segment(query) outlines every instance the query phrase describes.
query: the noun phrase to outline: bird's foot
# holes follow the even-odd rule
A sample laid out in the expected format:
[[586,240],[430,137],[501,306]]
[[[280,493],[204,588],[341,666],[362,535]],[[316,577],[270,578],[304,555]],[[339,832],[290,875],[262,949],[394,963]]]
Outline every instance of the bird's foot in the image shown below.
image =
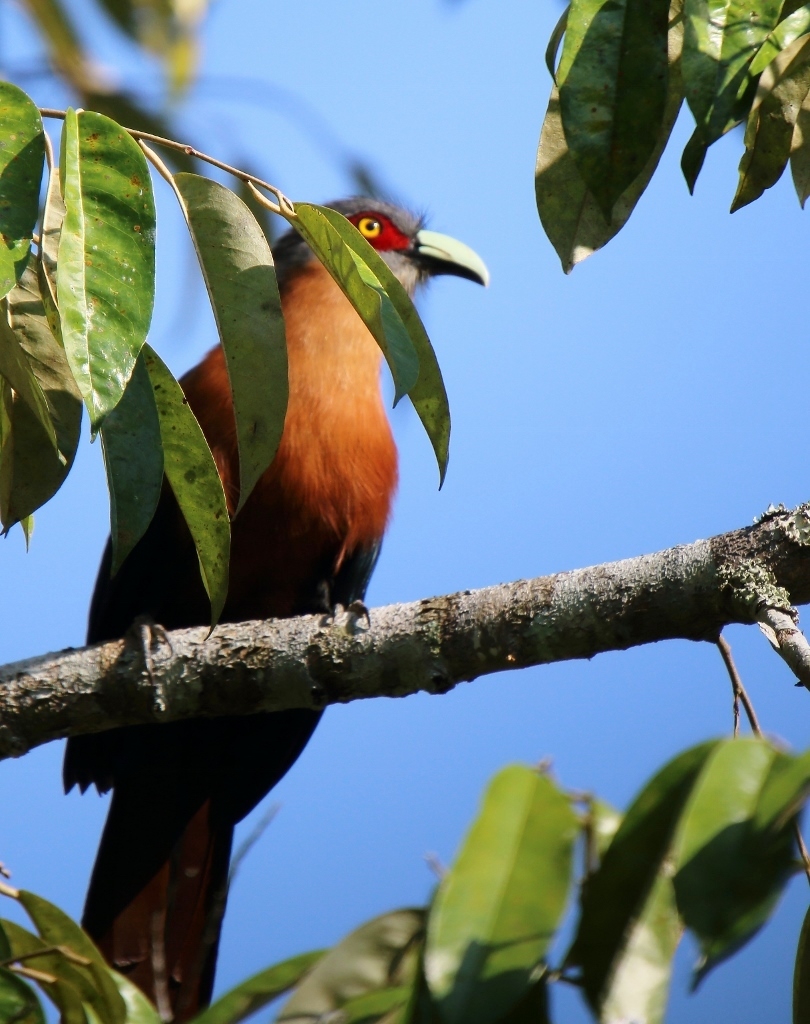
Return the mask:
[[153,655],[159,650],[162,643],[168,647],[170,653],[173,653],[170,638],[165,628],[146,615],[142,615],[135,619],[127,633],[127,639],[137,646],[142,656],[147,676],[151,684],[155,684],[155,679]]
[[356,625],[359,620],[365,619],[368,628],[371,628],[370,612],[368,608],[362,600],[355,600],[349,605],[345,609],[350,618],[350,622],[352,626]]

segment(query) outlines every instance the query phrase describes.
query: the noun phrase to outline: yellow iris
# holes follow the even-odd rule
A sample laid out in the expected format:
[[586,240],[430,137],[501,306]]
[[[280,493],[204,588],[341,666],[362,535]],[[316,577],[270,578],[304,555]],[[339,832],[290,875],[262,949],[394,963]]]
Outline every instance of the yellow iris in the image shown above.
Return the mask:
[[363,217],[358,223],[358,229],[363,236],[368,239],[372,239],[376,238],[381,234],[382,226],[378,220],[370,217]]

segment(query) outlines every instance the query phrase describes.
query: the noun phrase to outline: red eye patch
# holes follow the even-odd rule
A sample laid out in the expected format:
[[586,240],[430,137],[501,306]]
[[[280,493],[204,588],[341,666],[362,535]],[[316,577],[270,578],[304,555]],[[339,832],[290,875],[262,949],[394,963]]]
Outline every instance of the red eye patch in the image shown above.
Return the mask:
[[412,244],[412,240],[395,226],[392,221],[380,213],[371,210],[358,213],[348,218],[372,246],[379,251],[402,250],[409,249]]

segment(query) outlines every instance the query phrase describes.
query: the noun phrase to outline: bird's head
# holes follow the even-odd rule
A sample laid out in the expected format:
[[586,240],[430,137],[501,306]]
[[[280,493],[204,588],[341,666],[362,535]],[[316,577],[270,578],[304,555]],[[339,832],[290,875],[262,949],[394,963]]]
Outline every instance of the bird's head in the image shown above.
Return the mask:
[[[326,204],[332,209],[344,215],[385,260],[409,294],[413,294],[417,286],[438,275],[452,275],[468,279],[485,286],[489,284],[489,273],[481,258],[470,248],[452,237],[424,229],[422,219],[388,202],[366,197],[356,197]],[[292,271],[305,265],[315,258],[305,241],[294,231],[289,231],[274,244],[274,254],[281,282]]]

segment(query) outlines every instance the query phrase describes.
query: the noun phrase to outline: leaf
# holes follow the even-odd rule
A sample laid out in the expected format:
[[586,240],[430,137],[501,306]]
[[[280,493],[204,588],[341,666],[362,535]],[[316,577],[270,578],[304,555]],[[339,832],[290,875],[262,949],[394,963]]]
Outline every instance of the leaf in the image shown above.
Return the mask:
[[226,500],[216,465],[204,435],[179,385],[158,355],[147,343],[143,349],[144,359],[150,378],[158,412],[164,457],[164,471],[192,536],[199,560],[202,579],[211,604],[212,628],[218,620],[227,597],[230,541],[230,527]]
[[9,307],[6,301],[0,299],[0,373],[32,412],[54,448],[56,447],[56,435],[46,400],[18,338],[9,321]]
[[553,87],[539,143],[535,175],[535,187],[538,212],[545,231],[560,258],[564,272],[569,273],[574,266],[602,247],[622,229],[647,186],[658,164],[678,115],[682,100],[679,54],[682,37],[682,24],[677,10],[673,8],[669,39],[669,67],[667,107],[656,147],[645,168],[614,205],[611,225],[606,222],[595,199],[589,191],[568,148],[562,126],[558,91]]
[[783,51],[802,36],[810,32],[810,4],[805,4],[794,11],[777,25],[762,44],[751,64],[749,71],[750,75],[758,75]]
[[127,557],[147,530],[158,504],[163,483],[164,465],[160,420],[149,373],[142,354],[138,359],[123,396],[113,411],[107,415],[100,428],[110,499],[112,554],[111,575],[115,575]]
[[[7,298],[11,327],[47,405],[51,434],[46,432],[40,421],[18,397],[7,403],[9,435],[3,455],[2,470],[3,485],[0,489],[0,516],[6,529],[19,520],[24,521],[51,498],[61,486],[72,466],[79,440],[82,411],[82,403],[63,350],[51,333],[40,296],[36,271],[30,266]],[[55,431],[56,447],[52,435]]]
[[115,971],[110,971],[113,979],[124,1001],[126,1009],[126,1024],[163,1024],[157,1011],[142,992],[135,985],[122,975]]
[[59,242],[65,211],[65,207],[61,192],[59,170],[56,165],[51,169],[42,220],[40,248],[40,257],[36,264],[41,297],[51,331],[61,344],[61,325],[57,302],[57,261]]
[[296,217],[291,220],[292,225],[302,236],[352,304],[381,348],[391,371],[395,387],[395,405],[416,383],[419,373],[419,359],[407,329],[378,277],[371,268],[373,248],[358,235],[368,248],[368,252],[359,245],[350,247],[322,208],[304,203],[296,205]]
[[751,4],[744,0],[684,0],[685,28],[683,59],[683,74],[686,97],[706,145],[712,144],[747,113],[756,83],[749,69],[755,55],[777,23],[783,0],[759,0],[753,18]]
[[105,1024],[125,1024],[126,1008],[111,972],[100,953],[85,932],[61,910],[41,897],[21,889],[18,898],[36,927],[43,941],[50,945],[63,945],[91,962],[87,967],[70,965],[77,975],[88,982],[81,990],[82,999],[89,1004]]
[[302,1024],[341,1009],[351,1000],[367,994],[398,986],[410,980],[414,973],[418,956],[418,942],[424,929],[425,913],[422,909],[403,909],[382,915],[360,926],[324,955],[297,987],[276,1018],[280,1022]]
[[608,803],[598,799],[591,799],[586,827],[590,846],[591,860],[593,864],[591,870],[595,870],[603,858],[622,822],[624,816]]
[[745,135],[745,151],[739,165],[739,184],[730,210],[734,212],[757,199],[780,178],[790,156],[795,124],[802,105],[810,90],[810,39],[799,41],[781,55],[763,75],[760,84],[761,92],[767,76],[773,78],[761,101],[754,105],[748,119]]
[[37,24],[41,38],[45,43],[49,52],[49,59],[55,71],[64,78],[78,91],[82,91],[94,76],[94,72],[90,65],[82,46],[75,28],[62,3],[57,0],[37,0],[27,7]]
[[250,1016],[288,990],[298,984],[311,968],[322,959],[326,951],[321,950],[294,957],[272,966],[258,973],[228,992],[200,1014],[194,1018],[194,1024],[236,1024]]
[[651,1023],[662,1019],[673,955],[680,930],[671,912],[672,900],[667,864],[674,835],[689,797],[717,743],[713,742],[699,745],[671,760],[648,782],[630,806],[597,871],[589,877],[582,893],[580,922],[565,964],[581,966],[584,995],[600,1020],[607,1019],[607,1007],[631,1018],[643,1007]]
[[485,1024],[508,1012],[527,992],[535,968],[551,942],[568,898],[572,869],[573,847],[579,825],[569,800],[547,776],[517,764],[497,773],[486,793],[480,813],[463,844],[454,865],[442,881],[430,913],[425,959],[425,976],[445,1024]]
[[45,156],[44,132],[40,115],[36,106],[22,90],[7,82],[0,82],[0,236],[0,296],[6,295],[25,269],[28,258],[32,236],[39,212],[39,195]]
[[798,113],[791,141],[790,163],[793,180],[800,204],[804,208],[805,201],[810,193],[810,93],[805,98]]
[[591,194],[595,197],[606,222],[610,223],[614,204],[642,171],[656,149],[667,106],[668,84],[667,36],[669,0],[574,0],[568,18],[563,51],[557,76],[563,125],[568,147]]
[[4,968],[0,968],[0,1020],[5,1024],[46,1024],[46,1019],[41,1006],[35,994],[31,989],[19,976]]
[[793,1013],[792,1018],[793,1024],[806,1024],[810,1017],[810,908],[808,908],[802,926],[798,943],[793,978]]
[[9,940],[13,956],[25,956],[27,965],[57,978],[57,982],[38,981],[37,985],[60,1012],[60,1024],[87,1024],[87,1018],[83,1008],[80,992],[89,988],[87,979],[78,974],[77,969],[63,956],[59,952],[45,953],[29,959],[29,954],[48,949],[52,945],[13,922],[4,919],[1,924]]
[[397,986],[359,996],[346,1002],[341,1009],[343,1024],[368,1024],[379,1021],[392,1012],[403,1007],[407,1004],[411,990],[411,986]]
[[225,354],[233,400],[239,454],[240,486],[237,514],[276,454],[283,431],[289,391],[285,330],[273,258],[263,231],[246,205],[232,191],[209,179],[191,174],[179,174],[173,179],[197,252]]
[[[674,845],[676,872],[673,879],[679,913],[699,942],[701,954],[694,980],[696,986],[714,966],[740,948],[766,921],[793,870],[794,840],[790,823],[776,829],[774,786],[767,784],[772,769],[781,774],[785,768],[776,764],[777,752],[765,742],[753,738],[724,742],[713,752],[690,799]],[[758,804],[770,789],[765,806],[758,816]],[[790,798],[788,812],[796,806]]]
[[449,455],[450,423],[449,405],[439,365],[432,345],[413,302],[388,265],[345,217],[328,208],[318,207],[320,211],[335,229],[349,248],[366,262],[384,290],[406,329],[418,359],[419,368],[416,383],[408,390],[408,395],[432,444],[438,462],[441,486],[445,477]]
[[66,210],[61,232],[58,255],[57,292],[63,341],[71,368],[89,411],[93,433],[121,397],[149,328],[153,309],[155,278],[155,209],[150,176],[143,153],[131,137],[115,122],[100,114],[68,111],[63,129],[60,171]]
[[556,85],[556,63],[558,51],[566,30],[568,17],[571,7],[570,3],[564,10],[553,30],[546,49],[545,56],[546,66],[550,74]]

